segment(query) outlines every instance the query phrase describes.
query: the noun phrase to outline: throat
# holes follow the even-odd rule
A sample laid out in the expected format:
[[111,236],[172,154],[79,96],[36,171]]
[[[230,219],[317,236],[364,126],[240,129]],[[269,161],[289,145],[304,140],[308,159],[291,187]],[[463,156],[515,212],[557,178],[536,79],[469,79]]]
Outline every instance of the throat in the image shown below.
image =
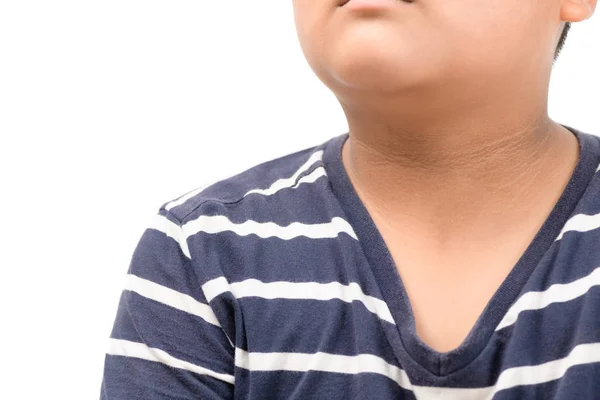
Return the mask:
[[386,161],[381,161],[371,152],[356,151],[360,156],[354,160],[349,139],[342,148],[342,160],[352,185],[363,203],[379,214],[385,216],[384,221],[401,221],[404,225],[409,224],[431,239],[446,240],[445,236],[459,234],[465,230],[487,230],[491,224],[495,232],[513,229],[514,220],[519,221],[530,216],[533,207],[549,212],[558,200],[575,169],[579,156],[579,143],[571,132],[563,127],[543,149],[524,157],[520,167],[506,169],[482,170],[454,169],[438,174],[436,169],[397,167]]

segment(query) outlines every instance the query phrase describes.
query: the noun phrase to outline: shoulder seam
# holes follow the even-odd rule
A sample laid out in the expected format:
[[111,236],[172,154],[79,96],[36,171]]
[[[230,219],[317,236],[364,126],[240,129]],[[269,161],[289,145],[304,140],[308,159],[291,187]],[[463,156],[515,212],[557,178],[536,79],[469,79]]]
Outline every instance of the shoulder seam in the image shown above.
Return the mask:
[[163,206],[161,207],[159,211],[162,210],[163,210],[166,212],[165,217],[171,215],[175,222],[179,227],[180,229],[182,226],[182,221],[173,213],[165,208],[166,204],[170,204],[168,202]]
[[[199,208],[208,201],[215,201],[221,204],[229,204],[229,205],[238,203],[245,199],[245,195],[244,194],[236,200],[222,200],[215,198],[206,198],[199,204],[187,213],[181,220],[180,224],[182,224],[188,216]],[[314,171],[317,168],[322,166],[320,165],[316,166],[316,167],[309,169],[303,173],[298,176],[291,187],[297,186],[298,181],[310,172]]]
[[[208,201],[215,201],[221,204],[235,204],[245,199],[245,194],[240,195],[242,196],[234,200],[223,200],[215,198],[207,198],[203,199],[200,203],[182,217],[180,224],[183,224],[186,218],[204,204]],[[301,178],[311,172],[315,169],[323,166],[322,163],[313,168],[309,168],[297,177],[296,178],[292,187],[296,186],[296,185]],[[313,146],[309,152],[309,157],[316,152],[324,150],[324,144],[322,144],[317,146]],[[205,188],[206,190],[211,186],[215,185],[230,178],[224,178],[224,179],[213,183]]]

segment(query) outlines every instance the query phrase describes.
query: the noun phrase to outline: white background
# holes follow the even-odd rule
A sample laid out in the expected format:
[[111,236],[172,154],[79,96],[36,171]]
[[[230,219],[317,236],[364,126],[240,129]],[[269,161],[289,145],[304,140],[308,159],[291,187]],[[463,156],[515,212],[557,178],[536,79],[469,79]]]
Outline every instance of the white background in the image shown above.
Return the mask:
[[[0,249],[0,294],[1,320],[0,399],[98,399],[106,344],[111,330],[124,277],[136,243],[161,204],[206,183],[231,176],[261,162],[318,144],[348,130],[338,99],[315,76],[303,56],[296,35],[291,1],[63,1],[12,0],[0,2],[0,162],[2,223]],[[600,25],[597,17],[574,25],[552,75],[549,112],[554,120],[593,134],[600,134],[599,104],[600,80]]]

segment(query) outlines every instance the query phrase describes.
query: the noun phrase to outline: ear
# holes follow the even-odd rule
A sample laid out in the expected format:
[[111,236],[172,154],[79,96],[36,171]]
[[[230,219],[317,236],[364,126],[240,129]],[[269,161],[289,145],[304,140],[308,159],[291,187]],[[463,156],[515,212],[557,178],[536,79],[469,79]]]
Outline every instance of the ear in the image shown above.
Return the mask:
[[596,7],[597,0],[562,0],[561,3],[560,17],[562,21],[569,22],[577,22],[588,19],[592,16]]

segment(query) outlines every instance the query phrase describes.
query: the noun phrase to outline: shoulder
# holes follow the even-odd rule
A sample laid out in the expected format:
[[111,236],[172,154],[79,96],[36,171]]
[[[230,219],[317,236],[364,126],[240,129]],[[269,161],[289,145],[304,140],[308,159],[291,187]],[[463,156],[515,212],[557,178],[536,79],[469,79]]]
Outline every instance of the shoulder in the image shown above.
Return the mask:
[[161,204],[159,214],[167,215],[176,222],[183,224],[205,214],[222,214],[218,209],[226,210],[234,206],[240,206],[248,196],[269,196],[283,190],[295,187],[299,180],[314,172],[318,168],[323,166],[322,159],[324,149],[331,140],[325,142],[268,160],[241,171],[232,176],[224,177],[211,181],[168,200]]

